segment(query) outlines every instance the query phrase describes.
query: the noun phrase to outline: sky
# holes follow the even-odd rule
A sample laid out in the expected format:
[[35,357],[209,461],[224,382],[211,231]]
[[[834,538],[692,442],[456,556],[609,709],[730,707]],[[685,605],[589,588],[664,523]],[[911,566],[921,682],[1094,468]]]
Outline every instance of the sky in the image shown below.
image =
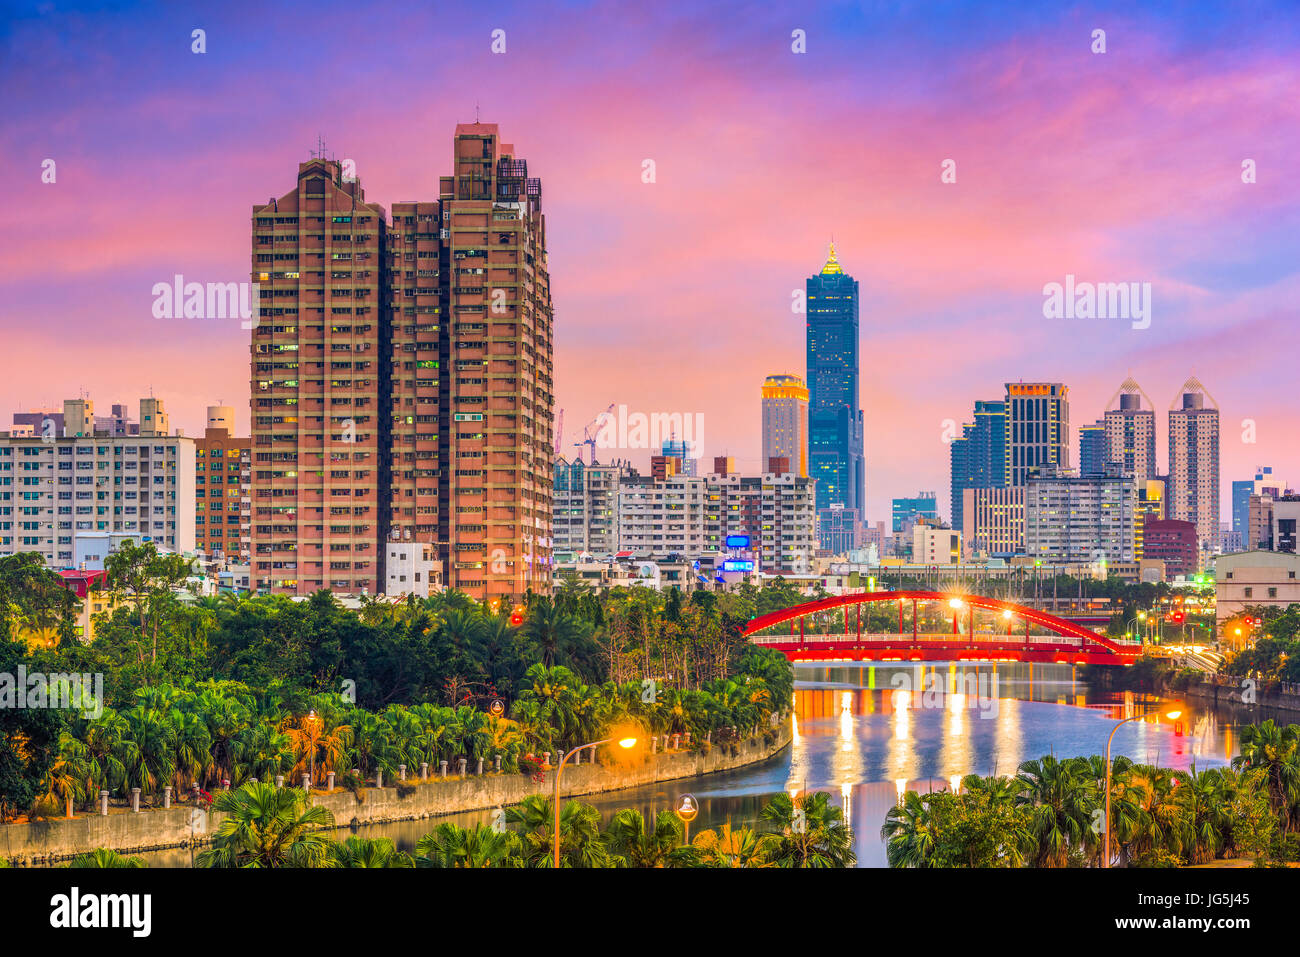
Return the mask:
[[[1300,485],[1295,334],[1300,288],[1300,11],[1295,3],[1217,4],[830,3],[318,3],[6,3],[0,29],[0,226],[0,424],[14,412],[88,393],[100,410],[150,394],[164,399],[174,426],[199,435],[207,404],[235,405],[241,431],[248,429],[248,333],[234,321],[154,318],[152,286],[180,274],[195,282],[248,280],[251,206],[289,191],[320,136],[337,159],[353,158],[369,202],[436,199],[457,122],[492,121],[542,181],[555,319],[556,390],[566,454],[604,408],[703,416],[705,462],[726,453],[746,472],[760,467],[760,385],[768,373],[805,373],[804,323],[791,298],[822,265],[832,236],[841,266],[859,281],[869,521],[889,519],[889,499],[934,489],[948,513],[948,434],[970,418],[974,400],[1001,398],[1006,381],[1063,381],[1070,387],[1072,426],[1093,422],[1130,374],[1155,402],[1159,467],[1166,468],[1166,412],[1190,374],[1201,379],[1221,409],[1223,522],[1231,483],[1262,465]],[[1045,318],[1045,285],[1075,281],[1151,283],[1151,320]],[[205,30],[206,53],[192,52],[194,29]],[[494,30],[504,30],[505,53],[492,52]]]

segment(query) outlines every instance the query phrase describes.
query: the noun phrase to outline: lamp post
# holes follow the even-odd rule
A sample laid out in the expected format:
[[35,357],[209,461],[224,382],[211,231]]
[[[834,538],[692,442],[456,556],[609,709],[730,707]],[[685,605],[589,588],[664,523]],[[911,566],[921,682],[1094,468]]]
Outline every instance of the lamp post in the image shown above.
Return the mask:
[[310,747],[310,761],[309,780],[314,786],[314,762],[316,747],[316,737],[314,731],[317,723],[320,719],[316,716],[314,709],[312,709],[306,719],[310,726],[313,730],[309,737]]
[[[560,780],[563,768],[568,759],[580,751],[587,748],[595,748],[602,744],[611,743],[612,737],[581,745],[563,754],[556,768],[554,787],[554,793],[553,848],[553,865],[557,870],[560,866]],[[635,746],[638,738],[632,737],[625,737],[618,740],[619,746],[625,749],[629,749]]]
[[[1108,738],[1105,755],[1106,772],[1105,783],[1105,794],[1104,851],[1102,865],[1105,869],[1110,867],[1110,856],[1111,780],[1112,773],[1111,754],[1112,743],[1116,732],[1123,724],[1158,713],[1157,709],[1123,719],[1116,724]],[[1165,713],[1170,720],[1176,720],[1181,714],[1180,710],[1174,709]]]

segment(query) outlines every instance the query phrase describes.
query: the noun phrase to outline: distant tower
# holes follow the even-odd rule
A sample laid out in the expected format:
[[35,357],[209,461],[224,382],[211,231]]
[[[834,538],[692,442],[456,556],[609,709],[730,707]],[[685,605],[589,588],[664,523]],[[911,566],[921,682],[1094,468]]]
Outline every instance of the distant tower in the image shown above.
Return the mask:
[[[1132,473],[1136,480],[1154,479],[1157,474],[1155,448],[1155,415],[1153,403],[1131,377],[1125,380],[1108,403],[1108,408],[1101,421],[1104,429],[1104,463],[1113,463]],[[1148,408],[1142,408],[1142,398],[1146,398]]]
[[1202,549],[1212,551],[1218,547],[1220,534],[1219,517],[1219,474],[1220,446],[1219,413],[1217,404],[1194,375],[1183,385],[1181,395],[1175,398],[1168,415],[1169,466],[1167,510],[1168,519],[1189,521],[1195,524]]
[[816,482],[816,507],[819,513],[834,503],[859,510],[859,520],[865,504],[864,439],[863,415],[859,403],[859,285],[839,266],[832,241],[828,259],[820,273],[806,280],[807,336],[807,380],[809,395],[808,473]]
[[777,457],[787,458],[796,474],[804,477],[808,476],[808,417],[809,391],[801,377],[790,374],[774,374],[766,377],[762,387],[762,456],[759,470],[766,473],[770,459]]

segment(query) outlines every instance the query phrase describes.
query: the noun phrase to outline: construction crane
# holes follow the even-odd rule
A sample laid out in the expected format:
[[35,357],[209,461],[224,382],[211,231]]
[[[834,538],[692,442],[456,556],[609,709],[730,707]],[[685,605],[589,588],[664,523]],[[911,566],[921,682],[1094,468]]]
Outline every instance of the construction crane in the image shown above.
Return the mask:
[[558,413],[555,427],[554,438],[554,454],[558,459],[561,449],[564,412],[562,407]]
[[[575,448],[587,445],[590,450],[590,464],[595,464],[595,457],[594,452],[596,444],[596,436],[592,431],[593,426],[596,426],[603,416],[612,414],[615,408],[615,404],[611,403],[606,410],[591,421],[583,429],[583,440],[574,444]],[[582,452],[578,453],[578,460],[582,461]]]

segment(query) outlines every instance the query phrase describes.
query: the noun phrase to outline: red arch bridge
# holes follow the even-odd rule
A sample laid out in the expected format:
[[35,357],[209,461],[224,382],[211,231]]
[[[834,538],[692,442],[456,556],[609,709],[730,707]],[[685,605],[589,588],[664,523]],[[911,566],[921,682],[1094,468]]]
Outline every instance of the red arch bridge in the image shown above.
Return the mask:
[[1131,665],[1142,653],[1141,643],[1112,639],[1063,618],[1009,602],[974,595],[918,591],[889,591],[829,597],[758,616],[749,622],[744,634],[752,643],[777,649],[794,661],[856,660],[863,661],[1009,661],[1078,664]]

